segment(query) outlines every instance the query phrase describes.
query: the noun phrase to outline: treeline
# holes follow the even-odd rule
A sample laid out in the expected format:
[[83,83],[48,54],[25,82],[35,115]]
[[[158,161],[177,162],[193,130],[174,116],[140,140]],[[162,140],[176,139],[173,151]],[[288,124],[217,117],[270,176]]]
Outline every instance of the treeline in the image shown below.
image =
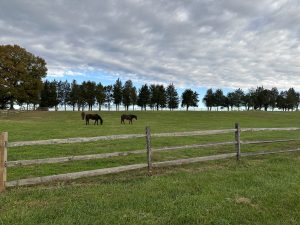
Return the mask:
[[166,88],[164,85],[154,84],[149,85],[145,84],[138,90],[133,84],[131,80],[128,80],[123,84],[121,80],[117,79],[113,85],[107,85],[105,86],[100,83],[97,84],[92,81],[85,81],[79,84],[74,80],[70,83],[67,81],[44,81],[44,87],[41,92],[40,107],[46,107],[58,109],[58,107],[62,107],[66,110],[68,106],[75,110],[93,110],[96,105],[100,111],[104,105],[110,110],[113,104],[115,106],[115,110],[119,110],[122,104],[127,111],[131,105],[133,110],[138,106],[143,110],[149,109],[156,110],[167,108],[171,110],[179,108],[180,104],[188,110],[190,106],[197,107],[199,102],[198,93],[190,89],[185,89],[180,98],[174,84],[169,84]]
[[[74,80],[70,83],[67,81],[45,81],[41,92],[39,106],[52,108],[53,106],[57,111],[59,107],[67,110],[68,106],[75,110],[93,110],[96,106],[99,111],[104,106],[109,110],[113,109],[119,111],[122,104],[126,111],[130,106],[134,110],[135,106],[139,106],[142,111],[147,109],[155,110],[166,109],[173,110],[185,106],[187,111],[191,107],[197,107],[199,102],[199,93],[190,89],[185,89],[180,96],[173,83],[167,86],[156,84],[144,84],[138,89],[134,86],[131,80],[128,80],[123,84],[121,80],[117,79],[114,84],[105,86],[100,83],[97,84],[92,81],[85,81],[79,84]],[[226,94],[223,93],[222,89],[208,89],[202,100],[208,111],[215,110],[239,110],[242,108],[245,110],[272,110],[277,109],[285,111],[299,109],[300,94],[292,88],[284,91],[280,91],[275,87],[271,89],[267,89],[263,87],[258,87],[255,89],[250,89],[246,92],[239,88]]]
[[232,92],[227,93],[227,95],[224,95],[222,90],[218,89],[214,91],[212,89],[208,89],[203,99],[203,102],[206,106],[209,111],[214,107],[217,111],[220,108],[227,108],[228,111],[234,107],[238,109],[243,107],[247,110],[253,109],[254,110],[263,110],[267,111],[269,109],[273,110],[276,108],[280,110],[287,111],[291,110],[298,109],[299,105],[299,100],[300,94],[293,89],[295,88],[290,88],[287,90],[279,92],[275,86],[271,89],[266,89],[263,87],[258,87],[255,89],[251,89],[246,93],[240,88]]

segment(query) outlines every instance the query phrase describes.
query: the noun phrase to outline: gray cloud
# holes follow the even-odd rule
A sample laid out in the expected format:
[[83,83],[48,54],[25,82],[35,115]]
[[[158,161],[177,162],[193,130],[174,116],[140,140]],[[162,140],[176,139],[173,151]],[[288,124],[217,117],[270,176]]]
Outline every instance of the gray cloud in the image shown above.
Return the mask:
[[49,69],[48,76],[63,76],[61,75],[84,76],[85,70],[97,76],[98,71],[104,71],[115,79],[119,76],[125,79],[129,78],[139,82],[159,82],[166,83],[173,82],[177,85],[183,87],[199,86],[206,87],[247,88],[262,85],[266,87],[276,86],[280,88],[296,87],[300,89],[300,44],[299,40],[300,34],[300,3],[296,0],[257,0],[247,1],[225,0],[197,0],[193,1],[165,0],[156,1],[144,0],[105,0],[101,1],[91,0],[86,1],[72,0],[38,1],[11,0],[0,2],[0,44],[18,44],[30,51],[46,59]]

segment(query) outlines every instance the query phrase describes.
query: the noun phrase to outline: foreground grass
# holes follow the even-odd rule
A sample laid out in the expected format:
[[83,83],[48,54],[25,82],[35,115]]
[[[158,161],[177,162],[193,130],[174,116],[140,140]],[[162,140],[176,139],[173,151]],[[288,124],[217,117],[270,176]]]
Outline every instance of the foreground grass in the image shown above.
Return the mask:
[[300,153],[284,154],[265,157],[254,157],[243,160],[238,163],[232,160],[228,160],[161,169],[151,177],[147,177],[144,170],[132,172],[80,180],[72,183],[61,183],[45,186],[13,188],[0,195],[1,204],[0,209],[0,224],[114,224],[214,224],[297,224],[300,219],[299,211],[300,207]]
[[[12,188],[0,195],[0,224],[298,224],[300,205],[299,199],[300,179],[300,153],[285,153],[283,154],[243,158],[239,163],[233,159],[193,164],[184,166],[156,169],[152,177],[148,177],[145,170],[131,172],[31,187]],[[134,121],[134,125],[120,125],[119,117],[122,112],[101,112],[104,122],[103,126],[85,126],[78,112],[33,112],[18,114],[13,116],[0,118],[0,131],[9,131],[9,141],[37,140],[42,139],[93,136],[133,133],[144,133],[146,126],[150,126],[153,133],[233,128],[235,122],[240,122],[242,127],[300,127],[300,113],[294,112],[136,112],[139,121]],[[9,148],[8,157],[9,161],[14,160],[43,158],[145,149],[145,139],[139,139],[96,142],[90,143],[19,147]],[[131,155],[127,157],[117,157],[106,159],[14,168],[8,168],[8,179],[13,180],[22,178],[72,172],[139,163],[145,163],[145,155]],[[210,148],[179,150],[153,153],[153,161],[161,161],[230,152],[234,151],[233,145]],[[153,138],[152,143],[153,148],[169,146],[227,141],[233,141],[233,133],[224,135],[185,137],[179,138]],[[252,132],[242,134],[242,140],[266,140],[299,137],[298,132]],[[242,146],[242,152],[249,152],[261,150],[287,149],[298,148],[300,141],[293,142]]]

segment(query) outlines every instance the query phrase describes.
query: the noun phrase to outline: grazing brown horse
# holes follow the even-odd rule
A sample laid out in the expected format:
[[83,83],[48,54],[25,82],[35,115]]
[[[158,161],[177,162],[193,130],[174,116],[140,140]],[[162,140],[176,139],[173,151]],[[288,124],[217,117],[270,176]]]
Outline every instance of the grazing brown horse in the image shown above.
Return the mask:
[[122,116],[121,114],[121,125],[122,123],[125,124],[125,120],[129,120],[129,124],[132,124],[132,120],[134,119],[137,120],[137,116],[135,115],[127,115],[123,114]]
[[85,112],[81,112],[81,117],[83,121],[85,118]]
[[97,123],[98,126],[98,122],[100,119],[100,123],[102,126],[103,122],[103,121],[101,117],[99,116],[101,115],[95,114],[87,114],[85,115],[86,125],[90,124],[89,123],[90,118],[91,120],[95,120],[94,125]]

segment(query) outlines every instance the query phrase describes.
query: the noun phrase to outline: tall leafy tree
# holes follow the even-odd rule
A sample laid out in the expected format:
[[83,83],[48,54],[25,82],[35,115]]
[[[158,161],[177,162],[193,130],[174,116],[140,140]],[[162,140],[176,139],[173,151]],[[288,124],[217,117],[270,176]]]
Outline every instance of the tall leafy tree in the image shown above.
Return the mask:
[[178,108],[179,102],[179,97],[177,92],[173,83],[171,84],[169,84],[166,90],[166,95],[167,105],[170,110],[174,110],[174,109]]
[[147,84],[144,84],[139,90],[137,103],[141,108],[142,109],[146,110],[146,106],[150,103],[150,92],[149,88]]
[[227,106],[229,110],[229,106],[232,111],[233,109],[233,108],[235,105],[235,96],[234,92],[228,92],[226,98],[227,102]]
[[190,89],[186,89],[182,94],[182,107],[186,106],[186,110],[188,111],[189,107],[197,107],[198,105],[199,100],[198,99],[198,93],[193,91]]
[[206,94],[203,99],[203,102],[206,106],[208,110],[208,111],[212,111],[211,110],[214,105],[214,94],[212,89],[211,88],[207,90]]
[[248,112],[250,109],[250,108],[254,106],[254,102],[253,97],[254,90],[251,89],[247,92],[249,93],[244,94],[242,97],[242,104]]
[[277,99],[277,105],[278,109],[283,109],[281,110],[286,111],[288,109],[287,98],[287,91],[281,91],[278,96]]
[[35,104],[39,99],[39,94],[43,87],[42,78],[46,76],[47,71],[46,64],[45,60],[37,56],[36,56],[17,45],[0,45],[0,88],[5,94],[8,98],[10,107],[12,110],[16,101],[29,103],[33,101]]
[[0,109],[6,109],[8,106],[9,100],[9,96],[8,96],[6,91],[1,88],[1,85],[0,87]]
[[244,93],[242,89],[239,88],[237,89],[233,92],[233,100],[234,106],[235,106],[239,109],[243,104]]
[[114,103],[116,107],[116,110],[119,110],[119,107],[122,102],[122,83],[119,78],[118,78],[113,86],[113,95]]
[[224,95],[222,90],[221,89],[217,89],[213,95],[214,104],[213,104],[216,108],[217,106],[217,110],[218,112],[218,107],[220,106],[224,106]]

